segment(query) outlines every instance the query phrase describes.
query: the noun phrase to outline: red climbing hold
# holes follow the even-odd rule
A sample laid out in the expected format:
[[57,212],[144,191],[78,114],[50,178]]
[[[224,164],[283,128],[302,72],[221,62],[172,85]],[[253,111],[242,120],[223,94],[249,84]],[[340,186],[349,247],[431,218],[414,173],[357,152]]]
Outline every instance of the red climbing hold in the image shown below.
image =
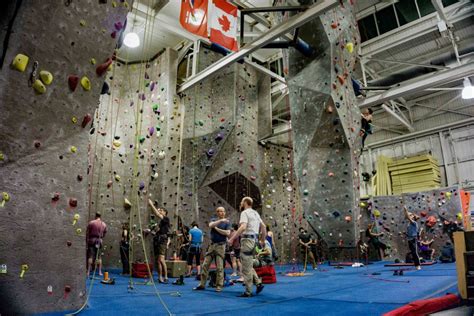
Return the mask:
[[338,80],[341,85],[344,84],[345,80],[345,78],[343,76],[339,75],[337,77]]
[[434,227],[432,226],[436,225],[437,220],[436,219],[434,216],[430,216],[427,218],[426,225],[426,226],[430,227]]
[[108,68],[112,63],[112,59],[110,58],[108,58],[104,63],[98,66],[97,66],[96,70],[96,74],[100,77],[101,76],[106,72]]
[[81,124],[81,127],[84,128],[87,126],[87,125],[92,119],[91,115],[89,113],[85,115]]
[[79,77],[75,75],[70,75],[68,78],[68,84],[71,91],[74,92],[77,87],[77,86],[79,82]]
[[335,29],[338,27],[338,23],[337,22],[333,22],[331,25],[332,28]]
[[69,201],[69,206],[73,207],[77,207],[77,199],[73,198],[70,198]]

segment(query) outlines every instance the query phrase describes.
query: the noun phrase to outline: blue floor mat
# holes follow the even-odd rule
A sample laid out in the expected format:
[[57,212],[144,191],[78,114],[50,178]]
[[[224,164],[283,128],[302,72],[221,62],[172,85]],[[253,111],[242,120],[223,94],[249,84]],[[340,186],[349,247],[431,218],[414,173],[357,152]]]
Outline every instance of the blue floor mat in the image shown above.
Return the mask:
[[[291,277],[283,275],[295,267],[277,266],[277,284],[268,284],[260,295],[249,298],[239,298],[235,296],[243,291],[243,286],[238,284],[224,288],[223,292],[217,294],[213,289],[197,292],[191,290],[199,283],[193,279],[185,279],[185,286],[156,284],[156,288],[161,294],[161,298],[173,315],[209,315],[225,313],[227,315],[287,315],[291,314],[308,315],[380,315],[415,300],[441,296],[448,292],[457,294],[457,281],[455,264],[439,264],[423,267],[422,271],[410,270],[404,271],[404,276],[393,276],[393,267],[384,267],[384,261],[360,268],[346,267],[339,269],[326,265],[321,265],[318,270],[309,270],[305,276]],[[115,278],[116,285],[105,285],[96,280],[92,289],[88,307],[79,315],[168,315],[166,310],[152,285],[135,285],[133,290],[128,290],[129,279],[111,272],[111,277]],[[49,313],[41,315],[62,315],[65,313]],[[144,282],[139,279],[133,279],[137,282]]]

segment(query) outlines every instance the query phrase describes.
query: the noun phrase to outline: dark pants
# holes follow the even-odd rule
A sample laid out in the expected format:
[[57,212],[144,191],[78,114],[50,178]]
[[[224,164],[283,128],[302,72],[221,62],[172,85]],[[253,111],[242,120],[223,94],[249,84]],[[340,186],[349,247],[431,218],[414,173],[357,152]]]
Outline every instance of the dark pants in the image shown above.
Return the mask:
[[417,249],[417,243],[416,239],[409,239],[408,242],[409,249],[412,255],[415,267],[416,266],[420,266],[420,261]]
[[122,273],[124,274],[128,274],[130,273],[129,268],[129,243],[125,241],[121,241],[120,247],[120,251],[122,266]]

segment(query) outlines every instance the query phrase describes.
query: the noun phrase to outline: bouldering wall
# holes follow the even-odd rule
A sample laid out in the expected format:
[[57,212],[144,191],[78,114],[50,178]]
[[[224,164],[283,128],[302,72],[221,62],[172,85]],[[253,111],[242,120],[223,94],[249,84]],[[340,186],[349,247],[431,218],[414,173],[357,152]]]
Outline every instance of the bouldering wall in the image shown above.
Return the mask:
[[[390,247],[388,252],[391,259],[397,259],[404,260],[408,251],[408,247],[405,233],[408,225],[408,221],[405,217],[402,206],[406,206],[409,212],[413,212],[421,217],[418,221],[420,227],[425,233],[422,235],[429,240],[434,239],[432,247],[436,252],[435,257],[440,256],[440,250],[449,238],[444,230],[443,225],[443,220],[462,222],[462,216],[460,220],[462,210],[460,193],[458,187],[451,187],[429,191],[404,194],[400,196],[381,196],[373,197],[368,203],[370,207],[368,212],[363,212],[364,218],[368,215],[368,221],[374,221],[378,227],[378,231],[385,234],[379,239]],[[365,225],[363,229],[368,228]]]
[[116,63],[113,70],[108,73],[109,92],[103,95],[96,116],[94,131],[91,131],[91,187],[92,196],[91,201],[92,209],[90,217],[94,216],[95,211],[101,211],[103,220],[108,224],[108,233],[104,241],[104,252],[103,261],[105,267],[121,267],[119,247],[122,224],[129,223],[132,235],[131,260],[145,262],[144,248],[150,261],[151,238],[144,237],[142,244],[143,232],[154,220],[147,202],[150,193],[152,199],[157,201],[159,206],[169,208],[169,215],[173,220],[177,193],[177,170],[179,146],[169,143],[175,140],[179,145],[179,126],[181,119],[176,99],[173,97],[176,85],[173,76],[175,67],[176,52],[168,49],[152,62],[131,65]]
[[[299,33],[302,39],[312,47],[309,58],[293,48],[289,50],[289,72],[288,81],[291,110],[292,133],[294,156],[294,170],[306,219],[318,230],[329,247],[355,247],[358,236],[358,227],[357,222],[359,217],[358,202],[359,191],[358,158],[360,150],[360,139],[358,135],[361,117],[352,87],[351,76],[356,60],[356,51],[360,41],[352,6],[349,1],[342,1],[340,5],[301,27]],[[298,1],[302,5],[311,5],[314,1]]]
[[85,232],[89,212],[87,184],[89,131],[104,79],[102,75],[108,64],[103,62],[112,56],[116,43],[124,24],[128,6],[127,2],[87,1],[21,1],[16,16],[8,15],[12,26],[11,32],[2,33],[3,39],[8,37],[5,59],[0,72],[0,174],[1,207],[2,219],[0,223],[0,265],[4,267],[0,273],[0,314],[15,315],[50,311],[73,310],[78,308],[85,302]]

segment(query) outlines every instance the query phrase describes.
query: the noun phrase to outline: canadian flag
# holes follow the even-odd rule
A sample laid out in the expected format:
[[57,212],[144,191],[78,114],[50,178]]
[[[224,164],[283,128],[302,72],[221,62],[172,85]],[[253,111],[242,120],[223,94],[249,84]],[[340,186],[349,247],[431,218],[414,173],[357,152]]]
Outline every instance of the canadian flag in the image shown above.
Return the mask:
[[238,51],[238,44],[236,39],[237,29],[237,21],[238,23],[237,14],[238,8],[235,6],[230,4],[225,0],[209,0],[209,10],[210,14],[209,21],[210,36],[209,37],[211,42],[218,44],[232,51]]

